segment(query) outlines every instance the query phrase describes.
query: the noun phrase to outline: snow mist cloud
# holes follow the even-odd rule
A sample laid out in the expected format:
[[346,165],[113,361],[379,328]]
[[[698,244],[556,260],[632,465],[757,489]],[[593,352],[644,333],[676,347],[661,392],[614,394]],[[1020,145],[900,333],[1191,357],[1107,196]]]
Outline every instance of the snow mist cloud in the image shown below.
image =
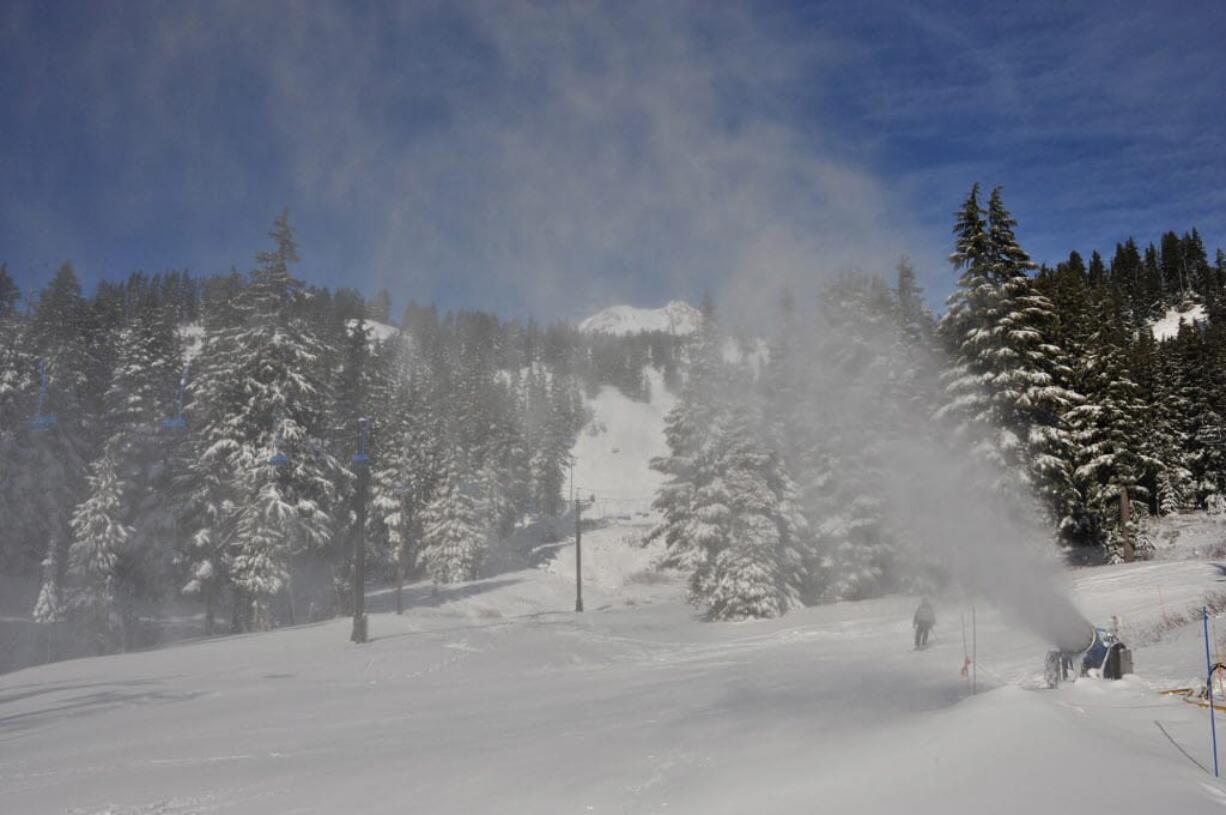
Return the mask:
[[[803,357],[797,366],[803,386],[783,389],[771,398],[796,400],[775,415],[798,417],[800,445],[812,444],[820,451],[807,471],[800,481],[814,485],[800,490],[809,517],[832,531],[833,546],[838,546],[845,529],[880,523],[881,541],[873,531],[849,536],[864,547],[897,545],[887,587],[923,586],[925,570],[934,565],[956,594],[984,601],[1060,650],[1079,651],[1088,646],[1092,627],[1058,584],[1060,566],[1050,521],[1044,522],[1015,473],[1002,473],[978,457],[932,414],[941,401],[939,375],[944,364],[913,342],[900,344],[892,318],[871,323],[871,313],[859,313],[855,299],[836,286],[824,293],[823,300],[797,312]],[[802,451],[784,449],[785,457]]]
[[[390,290],[398,307],[411,299],[547,320],[574,317],[617,301],[649,306],[677,297],[696,301],[704,290],[773,302],[778,281],[793,281],[798,291],[822,272],[884,268],[899,254],[940,257],[900,213],[906,208],[874,173],[843,155],[832,125],[813,113],[844,55],[844,43],[809,32],[802,37],[768,9],[693,2],[307,4],[223,2],[179,5],[159,15],[120,9],[90,18],[71,69],[84,93],[74,113],[106,168],[104,205],[79,214],[109,237],[103,248],[78,240],[56,197],[23,199],[18,216],[53,258],[135,258],[148,272],[188,264],[200,274],[247,268],[274,215],[288,205],[302,244],[302,274],[313,281]],[[153,211],[173,214],[185,227],[172,248],[144,236]],[[117,271],[84,265],[85,278]]]
[[984,467],[934,442],[918,440],[891,444],[887,448],[892,466],[886,470],[886,490],[896,528],[903,530],[903,541],[922,555],[936,558],[963,590],[980,596],[1018,624],[1026,627],[1054,646],[1073,653],[1089,646],[1092,626],[1057,585],[1057,562],[1050,555],[1050,532],[983,488],[993,477]]

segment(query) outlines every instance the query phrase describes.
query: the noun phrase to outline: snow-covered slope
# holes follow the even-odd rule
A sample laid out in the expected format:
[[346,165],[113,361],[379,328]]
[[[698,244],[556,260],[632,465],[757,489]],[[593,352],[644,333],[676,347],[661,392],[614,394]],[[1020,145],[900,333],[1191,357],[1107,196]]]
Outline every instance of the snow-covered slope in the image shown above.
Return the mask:
[[633,516],[647,512],[663,477],[649,466],[651,459],[668,453],[664,435],[664,421],[676,398],[667,391],[659,372],[650,368],[645,371],[651,387],[651,401],[646,403],[631,400],[614,387],[603,386],[596,397],[586,403],[593,417],[579,435],[571,454],[575,457],[574,480],[579,497],[590,504],[589,514],[597,516]]
[[673,301],[662,307],[653,309],[638,308],[626,305],[618,305],[607,308],[581,321],[578,326],[579,330],[588,333],[604,333],[624,335],[647,331],[660,331],[683,336],[696,331],[701,322],[701,311],[682,301]]
[[[978,696],[969,696],[959,621],[965,607],[951,598],[938,602],[936,640],[925,652],[909,650],[911,597],[803,609],[778,620],[715,625],[697,621],[677,583],[636,579],[624,569],[635,550],[607,529],[586,535],[585,567],[619,579],[586,580],[587,613],[573,614],[573,573],[566,568],[522,569],[432,593],[428,585],[411,586],[406,615],[391,614],[386,592],[371,595],[371,644],[352,646],[346,619],[135,654],[62,662],[0,676],[0,812],[159,815],[290,812],[432,813],[661,812],[683,813],[904,812],[1214,812],[1226,804],[1226,789],[1202,768],[1211,765],[1204,710],[1155,691],[1200,675],[1204,656],[1193,625],[1136,652],[1137,675],[1119,683],[1085,680],[1050,691],[1037,689],[1044,645],[978,606]],[[1154,586],[1164,579],[1205,593],[1219,590],[1217,568],[1160,563],[1078,573],[1126,578],[1073,583],[1083,606],[1126,607],[1137,622],[1159,620]],[[599,567],[605,556],[622,566]]]
[[1199,304],[1195,304],[1182,310],[1174,308],[1169,309],[1163,317],[1153,322],[1151,329],[1155,339],[1160,341],[1174,338],[1178,333],[1181,323],[1192,325],[1204,322],[1207,318],[1205,307]]

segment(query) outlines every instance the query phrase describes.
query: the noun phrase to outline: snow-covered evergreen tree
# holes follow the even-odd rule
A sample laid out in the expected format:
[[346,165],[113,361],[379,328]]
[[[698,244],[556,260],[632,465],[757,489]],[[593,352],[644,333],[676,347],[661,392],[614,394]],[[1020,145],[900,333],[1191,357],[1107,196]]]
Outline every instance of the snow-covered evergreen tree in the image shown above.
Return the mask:
[[421,552],[422,514],[434,493],[442,472],[443,421],[437,410],[437,386],[430,366],[416,343],[406,338],[385,345],[379,352],[388,358],[382,368],[388,378],[378,385],[376,424],[379,428],[379,452],[372,475],[372,516],[383,526],[393,562],[401,577],[414,568]]
[[[320,552],[331,542],[332,516],[338,509],[338,487],[345,473],[325,444],[325,418],[331,374],[324,362],[332,356],[303,315],[302,284],[290,275],[289,264],[297,260],[296,246],[286,213],[279,216],[271,233],[274,249],[257,254],[257,266],[232,315],[218,321],[205,342],[194,398],[197,447],[193,508],[201,529],[195,537],[197,556],[193,572],[217,574],[218,559],[236,592],[235,623],[240,626],[273,624],[273,601],[286,587],[296,556]],[[277,456],[285,456],[283,466],[273,466]]]
[[704,557],[691,585],[693,599],[705,606],[713,619],[761,618],[779,616],[798,601],[795,577],[799,561],[798,545],[806,523],[794,504],[794,489],[778,458],[760,442],[750,407],[743,403],[730,408],[714,440],[718,474],[699,490],[696,503],[696,542]]
[[484,524],[476,504],[476,482],[463,471],[459,452],[453,448],[448,454],[445,473],[423,515],[423,557],[428,573],[436,584],[449,584],[475,579],[487,546],[489,530]]
[[898,357],[900,332],[894,296],[880,280],[846,275],[823,289],[817,336],[819,341],[810,403],[821,408],[811,411],[813,448],[807,470],[798,476],[819,556],[807,581],[812,600],[865,599],[897,587],[897,540],[888,528],[882,485],[885,459],[882,446],[901,435],[909,422],[906,358]]
[[[92,342],[86,304],[71,266],[64,264],[41,294],[32,318],[24,328],[24,360],[33,367],[20,376],[28,384],[24,399],[19,401],[18,430],[11,436],[0,476],[0,504],[11,548],[9,559],[23,565],[49,561],[58,565],[57,581],[62,580],[71,536],[71,514],[86,492],[86,464],[98,447],[98,368],[97,343]],[[36,369],[41,365],[46,376],[45,398],[39,406],[39,384]],[[35,426],[31,423],[38,411],[55,421]]]
[[101,650],[107,650],[112,633],[112,617],[116,611],[117,591],[121,592],[119,566],[131,534],[131,528],[124,523],[125,508],[113,450],[108,448],[92,465],[89,480],[89,496],[75,511],[72,520],[73,539],[69,552],[69,573],[77,584],[79,604],[89,621],[89,625]]
[[[717,472],[713,458],[712,433],[719,423],[726,408],[728,374],[721,353],[722,334],[716,320],[713,301],[708,297],[703,302],[701,327],[690,344],[688,375],[678,401],[665,420],[665,438],[670,455],[651,460],[651,467],[665,475],[667,479],[654,498],[653,507],[662,513],[662,520],[649,534],[649,540],[663,539],[668,551],[667,564],[685,569],[696,574],[705,567],[704,540],[707,534],[700,526],[707,521],[697,517],[697,505],[714,497],[709,493],[702,499],[698,493],[707,488]],[[705,582],[705,576],[699,575],[697,580]]]
[[1068,412],[1066,418],[1073,435],[1077,453],[1076,484],[1092,520],[1092,534],[1096,542],[1103,541],[1111,552],[1118,553],[1123,544],[1123,536],[1132,532],[1121,527],[1119,504],[1125,494],[1132,505],[1128,514],[1135,517],[1148,504],[1149,494],[1143,483],[1144,472],[1158,464],[1145,459],[1142,443],[1147,410],[1129,370],[1126,353],[1127,333],[1118,305],[1107,298],[1102,298],[1095,309],[1097,330],[1089,337],[1086,352],[1080,363],[1084,370],[1079,380],[1087,395],[1086,401]]
[[997,489],[1019,498],[1033,494],[1062,529],[1071,528],[1077,497],[1072,484],[1072,443],[1061,417],[1083,398],[1064,385],[1071,376],[1065,353],[1051,338],[1055,315],[1050,300],[1036,292],[1028,273],[1034,266],[1013,235],[1014,221],[1004,207],[998,187],[991,195],[986,213],[979,206],[977,184],[964,204],[955,227],[957,242],[951,260],[963,273],[939,327],[952,359],[946,374],[946,402],[937,415],[951,420],[970,448],[1000,472]]

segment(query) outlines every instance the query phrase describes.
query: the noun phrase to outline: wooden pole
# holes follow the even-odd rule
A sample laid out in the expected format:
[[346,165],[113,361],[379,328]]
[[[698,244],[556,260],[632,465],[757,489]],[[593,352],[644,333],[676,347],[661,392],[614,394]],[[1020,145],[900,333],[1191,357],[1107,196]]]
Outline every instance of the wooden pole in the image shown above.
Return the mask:
[[1215,714],[1212,683],[1213,679],[1213,672],[1210,657],[1209,634],[1209,621],[1208,608],[1203,607],[1203,617],[1205,640],[1205,652],[1207,669],[1206,682],[1207,699],[1209,703],[1208,707],[1211,726],[1211,733],[1214,773],[1215,777],[1219,777],[1218,747],[1217,749]]
[[356,643],[365,643],[367,639],[367,631],[365,607],[365,535],[367,494],[369,475],[369,468],[359,467],[358,472],[356,526],[356,532],[354,536],[353,601],[354,614],[351,640]]
[[584,612],[582,595],[581,554],[581,521],[580,502],[577,497],[574,502],[575,522],[575,540],[576,550],[575,554],[576,566],[576,599],[575,612]]
[[360,440],[358,453],[353,456],[352,462],[357,472],[356,513],[356,528],[354,537],[353,594],[353,624],[351,641],[358,644],[367,642],[367,619],[365,609],[365,583],[366,561],[365,532],[367,513],[367,497],[369,485],[370,469],[369,457],[366,452],[367,419],[359,419],[360,429]]

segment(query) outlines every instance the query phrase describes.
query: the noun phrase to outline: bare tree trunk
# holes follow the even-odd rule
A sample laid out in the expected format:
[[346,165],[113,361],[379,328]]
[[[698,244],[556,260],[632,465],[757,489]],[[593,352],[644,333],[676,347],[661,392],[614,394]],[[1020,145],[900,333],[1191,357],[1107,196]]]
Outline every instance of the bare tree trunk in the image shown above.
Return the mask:
[[1131,505],[1126,486],[1121,486],[1120,497],[1120,514],[1121,530],[1123,538],[1123,558],[1125,562],[1133,562],[1135,558],[1135,547],[1128,527],[1131,516]]

